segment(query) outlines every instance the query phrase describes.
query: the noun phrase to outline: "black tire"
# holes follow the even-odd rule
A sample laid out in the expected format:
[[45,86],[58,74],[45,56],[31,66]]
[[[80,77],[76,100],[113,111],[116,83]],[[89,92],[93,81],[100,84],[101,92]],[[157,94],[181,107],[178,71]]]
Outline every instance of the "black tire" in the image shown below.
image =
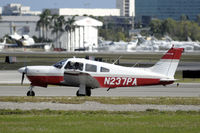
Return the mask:
[[35,92],[33,91],[28,91],[27,94],[27,96],[35,96]]
[[91,90],[92,89],[88,88],[86,90],[86,95],[80,94],[79,93],[79,89],[76,93],[76,96],[91,96]]
[[76,96],[80,96],[79,91],[79,89],[76,93]]
[[87,95],[79,94],[79,89],[76,93],[76,96],[85,96]]
[[91,96],[91,89],[90,88],[86,88],[86,96]]

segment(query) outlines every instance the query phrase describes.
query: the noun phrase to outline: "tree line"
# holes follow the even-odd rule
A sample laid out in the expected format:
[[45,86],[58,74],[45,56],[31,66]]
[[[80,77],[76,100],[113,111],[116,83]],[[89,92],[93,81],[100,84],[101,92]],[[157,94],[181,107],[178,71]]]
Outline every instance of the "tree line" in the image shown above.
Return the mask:
[[160,38],[166,35],[170,36],[172,39],[182,41],[187,41],[189,36],[193,41],[200,41],[200,15],[198,15],[196,23],[195,21],[189,21],[186,16],[181,16],[181,20],[179,21],[174,20],[170,18],[166,19],[167,20],[162,20],[156,19],[151,21],[149,25],[150,29],[150,34],[158,38]]
[[69,32],[70,36],[70,44],[72,40],[71,33],[75,30],[76,26],[77,25],[74,25],[75,20],[75,16],[72,17],[67,19],[67,22],[64,17],[65,16],[54,14],[56,15],[51,15],[51,13],[49,9],[45,9],[40,16],[39,22],[38,20],[36,27],[36,30],[40,30],[42,34],[42,38],[39,40],[37,41],[51,41],[48,36],[49,31],[51,31],[51,34],[55,34],[56,38],[55,39],[56,45],[58,45],[60,37],[59,36],[64,32]]

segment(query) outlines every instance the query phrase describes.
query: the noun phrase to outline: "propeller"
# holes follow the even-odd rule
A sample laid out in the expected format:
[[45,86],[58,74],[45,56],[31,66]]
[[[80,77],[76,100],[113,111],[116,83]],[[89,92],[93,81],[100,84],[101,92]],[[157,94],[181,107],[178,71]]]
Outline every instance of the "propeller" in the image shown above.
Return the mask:
[[22,76],[21,85],[23,85],[23,80],[24,82],[25,73],[26,75],[28,70],[27,66],[26,66],[23,73],[22,72]]

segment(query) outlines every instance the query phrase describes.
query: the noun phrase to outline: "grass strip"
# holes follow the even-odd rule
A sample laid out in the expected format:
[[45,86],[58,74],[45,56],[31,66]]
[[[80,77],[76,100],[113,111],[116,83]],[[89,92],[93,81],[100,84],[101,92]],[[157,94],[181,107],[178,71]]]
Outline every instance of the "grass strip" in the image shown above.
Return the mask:
[[200,105],[200,97],[21,97],[15,96],[13,97],[1,96],[0,99],[1,102],[17,102],[21,103],[28,102],[49,102],[54,103],[73,104],[81,104],[87,101],[91,101],[100,103],[105,104],[146,104],[165,105]]
[[1,133],[19,133],[23,132],[36,133],[47,133],[51,132],[58,133],[68,132],[73,133],[106,133],[124,133],[122,132],[131,133],[161,133],[159,132],[168,133],[198,133],[200,130],[200,112],[191,111],[189,112],[180,111],[174,112],[166,112],[154,110],[148,110],[144,112],[118,112],[96,111],[62,111],[40,110],[23,111],[19,110],[0,110],[0,129]]

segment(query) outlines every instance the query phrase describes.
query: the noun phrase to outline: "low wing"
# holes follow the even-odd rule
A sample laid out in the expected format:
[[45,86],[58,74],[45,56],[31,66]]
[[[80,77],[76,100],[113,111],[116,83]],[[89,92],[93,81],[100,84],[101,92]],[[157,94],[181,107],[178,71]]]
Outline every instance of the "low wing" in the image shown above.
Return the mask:
[[4,44],[4,46],[11,47],[17,47],[19,45],[17,44]]
[[73,86],[77,86],[75,87],[82,85],[80,84],[84,84],[87,86],[85,87],[95,88],[99,88],[100,86],[98,81],[88,73],[79,71],[80,70],[66,70],[64,73],[64,81],[62,83],[66,85]]
[[34,44],[22,45],[24,47],[30,48],[29,47],[33,48],[44,47],[46,45],[50,45],[46,43],[32,43]]
[[47,43],[35,43],[33,44],[29,45],[31,46],[41,46],[50,45]]

